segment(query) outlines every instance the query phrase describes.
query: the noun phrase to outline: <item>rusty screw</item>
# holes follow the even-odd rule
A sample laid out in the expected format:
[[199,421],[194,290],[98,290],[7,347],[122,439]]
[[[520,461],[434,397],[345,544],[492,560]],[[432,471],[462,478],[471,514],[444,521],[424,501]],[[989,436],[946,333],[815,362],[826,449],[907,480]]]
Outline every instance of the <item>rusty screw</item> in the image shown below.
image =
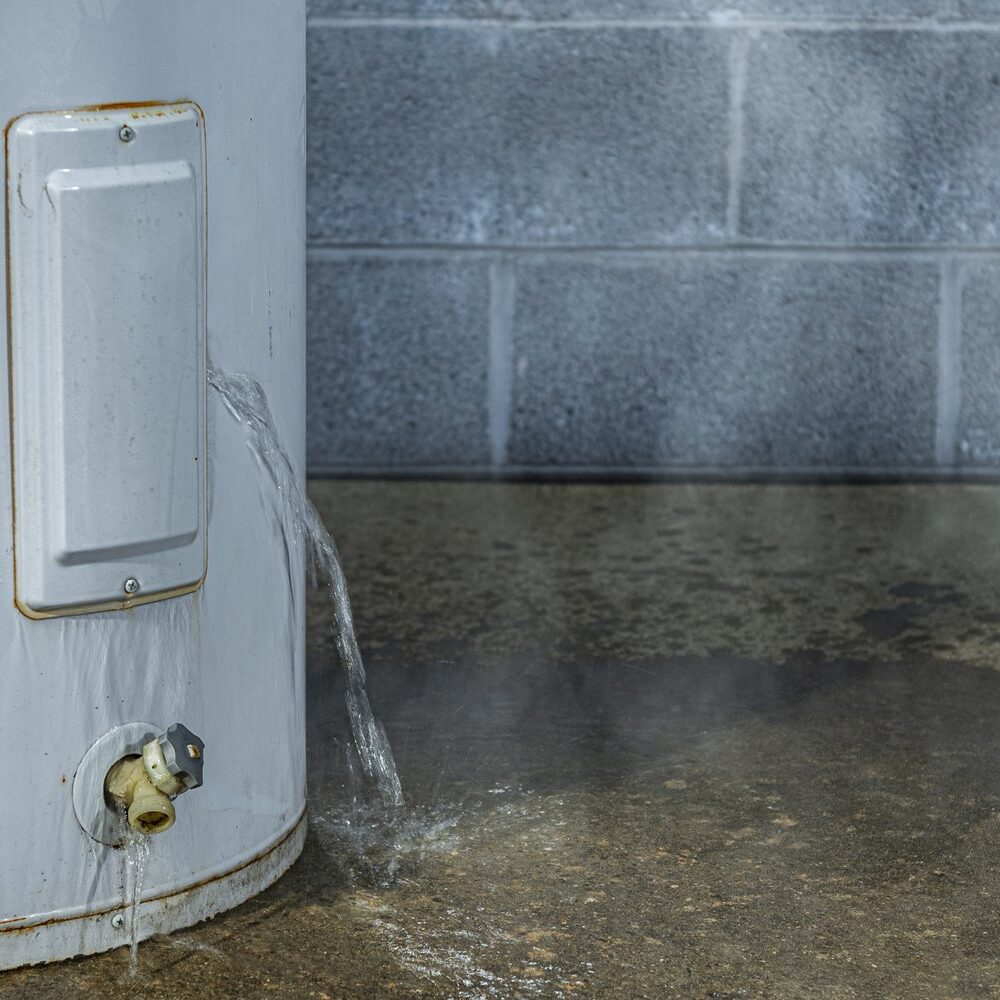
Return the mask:
[[133,577],[128,577],[124,583],[124,592],[129,595],[135,594],[140,588],[139,581]]
[[126,123],[120,129],[118,134],[121,141],[125,143],[128,143],[132,141],[136,138],[136,133],[134,129]]

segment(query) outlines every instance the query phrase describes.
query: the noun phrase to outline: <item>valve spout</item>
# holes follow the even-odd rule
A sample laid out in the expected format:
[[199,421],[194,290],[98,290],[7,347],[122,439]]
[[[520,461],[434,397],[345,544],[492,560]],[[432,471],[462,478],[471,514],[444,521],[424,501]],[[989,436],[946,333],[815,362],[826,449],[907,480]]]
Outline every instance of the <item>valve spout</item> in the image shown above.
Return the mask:
[[129,825],[139,832],[149,835],[163,832],[171,827],[176,819],[172,800],[185,791],[201,786],[202,780],[204,742],[180,723],[169,726],[166,732],[142,746],[140,752],[127,755],[116,762],[109,770],[105,780],[105,795],[108,802],[126,810]]
[[115,763],[109,771],[105,784],[106,796],[117,805],[126,809],[129,825],[136,831],[149,835],[163,832],[171,827],[175,820],[175,808],[168,795],[156,787],[149,779],[142,756],[128,756]]

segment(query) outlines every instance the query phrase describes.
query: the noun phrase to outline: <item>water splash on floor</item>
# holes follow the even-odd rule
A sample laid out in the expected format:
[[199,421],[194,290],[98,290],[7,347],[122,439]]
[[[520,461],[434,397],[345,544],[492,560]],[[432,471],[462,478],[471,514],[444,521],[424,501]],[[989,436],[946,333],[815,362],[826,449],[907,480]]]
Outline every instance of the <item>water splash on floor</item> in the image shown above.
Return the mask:
[[338,805],[326,807],[315,801],[310,808],[310,829],[324,849],[329,852],[347,886],[378,890],[387,889],[418,869],[425,855],[454,850],[459,844],[457,829],[463,814],[458,806],[412,807],[387,818],[384,809],[358,807],[347,810]]
[[247,429],[250,449],[275,486],[280,524],[287,551],[303,550],[314,572],[327,581],[334,613],[336,646],[346,674],[346,697],[355,749],[366,786],[373,791],[384,807],[399,808],[404,804],[402,788],[389,742],[383,726],[375,718],[367,696],[365,671],[355,631],[346,582],[335,543],[315,508],[306,495],[279,438],[264,390],[257,380],[245,373],[226,373],[209,363],[208,382],[219,394],[231,415]]

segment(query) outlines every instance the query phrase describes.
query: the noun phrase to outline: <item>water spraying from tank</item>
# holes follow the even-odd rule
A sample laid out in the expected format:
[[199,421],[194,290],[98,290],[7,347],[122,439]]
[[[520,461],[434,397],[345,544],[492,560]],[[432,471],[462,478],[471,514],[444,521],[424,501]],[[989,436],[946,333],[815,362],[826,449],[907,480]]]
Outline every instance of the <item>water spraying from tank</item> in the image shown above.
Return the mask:
[[[246,373],[225,373],[209,362],[208,382],[220,395],[231,415],[247,429],[250,450],[269,477],[276,491],[275,504],[287,554],[303,547],[314,573],[327,582],[335,619],[335,643],[346,675],[346,698],[354,744],[364,780],[382,805],[392,808],[403,807],[404,798],[392,751],[384,728],[374,715],[367,695],[365,670],[355,631],[346,580],[335,543],[315,508],[302,489],[287,454],[280,441],[264,390],[258,381]],[[293,601],[298,593],[292,583]]]

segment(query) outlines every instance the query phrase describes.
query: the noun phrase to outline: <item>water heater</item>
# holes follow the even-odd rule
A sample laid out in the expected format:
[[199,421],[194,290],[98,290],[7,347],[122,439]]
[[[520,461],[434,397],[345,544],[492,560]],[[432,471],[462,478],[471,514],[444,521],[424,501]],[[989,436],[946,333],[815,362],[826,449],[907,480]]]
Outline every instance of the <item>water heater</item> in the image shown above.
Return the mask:
[[261,384],[294,468],[304,469],[304,326],[305,14],[303,0],[6,0],[0,15],[0,123],[4,124],[1,281],[7,346],[0,394],[7,432],[0,434],[0,788],[0,969],[94,952],[127,944],[120,821],[113,807],[124,796],[135,825],[164,831],[153,840],[138,913],[139,937],[183,927],[234,906],[274,881],[297,857],[305,837],[304,619],[301,554],[285,544],[272,483],[261,471],[244,432],[207,385],[206,366],[251,373]]

